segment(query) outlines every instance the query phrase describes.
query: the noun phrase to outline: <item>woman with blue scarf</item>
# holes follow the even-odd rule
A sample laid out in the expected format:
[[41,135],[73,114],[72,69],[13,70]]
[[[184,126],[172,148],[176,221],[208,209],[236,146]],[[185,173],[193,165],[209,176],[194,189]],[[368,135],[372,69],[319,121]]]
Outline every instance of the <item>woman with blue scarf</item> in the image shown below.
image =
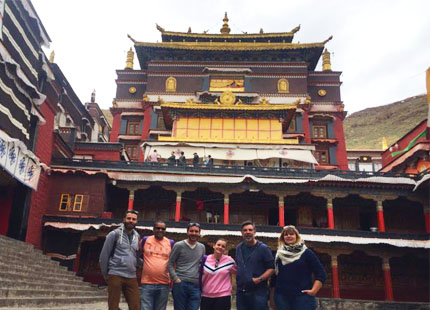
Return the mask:
[[275,274],[272,279],[270,299],[271,308],[281,310],[317,310],[317,305],[315,295],[317,294],[327,277],[327,275],[321,263],[315,254],[309,249],[305,245],[297,229],[294,226],[290,225],[284,227],[282,232],[278,240],[278,248],[275,259]]

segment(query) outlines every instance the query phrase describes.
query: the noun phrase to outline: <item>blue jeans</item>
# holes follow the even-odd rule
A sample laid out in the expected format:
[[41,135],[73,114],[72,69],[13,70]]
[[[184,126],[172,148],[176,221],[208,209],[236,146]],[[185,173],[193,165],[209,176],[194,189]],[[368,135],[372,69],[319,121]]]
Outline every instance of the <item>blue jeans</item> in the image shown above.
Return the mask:
[[[261,289],[249,291],[237,291],[237,296],[236,300],[237,310],[268,310],[268,289],[264,288],[265,289]],[[283,308],[277,308],[283,310]]]
[[157,284],[143,284],[141,287],[140,306],[140,310],[165,310],[167,305],[168,298],[169,292],[169,285]]
[[195,283],[187,282],[182,281],[181,283],[174,283],[172,291],[174,302],[174,310],[198,310],[200,305],[200,298],[201,296],[200,285]]
[[288,310],[316,310],[317,308],[316,298],[307,294],[304,294],[292,297],[289,297],[285,295],[275,293],[274,298],[277,309]]

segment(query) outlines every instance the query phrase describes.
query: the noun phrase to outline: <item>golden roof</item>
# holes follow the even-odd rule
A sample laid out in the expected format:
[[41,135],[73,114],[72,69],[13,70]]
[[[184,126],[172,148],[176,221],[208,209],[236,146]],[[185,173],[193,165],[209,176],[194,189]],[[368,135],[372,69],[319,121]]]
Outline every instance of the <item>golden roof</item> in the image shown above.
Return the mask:
[[323,48],[324,46],[331,38],[319,43],[280,43],[258,42],[254,43],[246,42],[165,42],[159,43],[139,42],[135,42],[135,47],[146,47],[163,48],[172,49],[195,50],[212,50],[229,51],[264,50],[291,50],[313,48]]

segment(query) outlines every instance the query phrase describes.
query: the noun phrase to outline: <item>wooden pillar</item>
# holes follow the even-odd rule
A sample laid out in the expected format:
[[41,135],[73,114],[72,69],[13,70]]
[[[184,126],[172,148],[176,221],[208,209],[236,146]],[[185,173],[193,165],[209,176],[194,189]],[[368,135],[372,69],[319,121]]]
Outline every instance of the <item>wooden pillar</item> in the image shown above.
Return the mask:
[[327,214],[328,228],[330,229],[334,229],[334,222],[333,205],[333,199],[332,197],[328,197],[327,200]]
[[180,191],[176,191],[177,196],[176,197],[176,201],[175,218],[175,222],[179,222],[181,217],[181,206],[182,192]]
[[280,227],[284,227],[285,225],[285,215],[284,200],[284,196],[282,195],[278,195],[279,200],[278,200],[279,218],[279,225]]
[[384,278],[385,298],[385,300],[392,301],[393,301],[393,293],[391,277],[390,270],[389,260],[387,257],[383,257],[382,270],[383,268]]
[[134,202],[134,196],[135,190],[133,189],[129,189],[129,195],[128,206],[127,210],[133,210]]
[[337,255],[331,255],[331,259],[332,277],[332,297],[335,298],[340,298],[339,278],[338,271],[338,264]]
[[376,208],[377,210],[377,214],[378,228],[380,232],[384,232],[386,231],[385,228],[384,216],[383,209],[383,201],[381,200],[377,200],[377,204]]
[[429,233],[430,233],[430,209],[424,209],[424,214],[425,224],[426,232]]
[[223,222],[225,225],[229,224],[229,197],[230,193],[224,193],[224,211]]

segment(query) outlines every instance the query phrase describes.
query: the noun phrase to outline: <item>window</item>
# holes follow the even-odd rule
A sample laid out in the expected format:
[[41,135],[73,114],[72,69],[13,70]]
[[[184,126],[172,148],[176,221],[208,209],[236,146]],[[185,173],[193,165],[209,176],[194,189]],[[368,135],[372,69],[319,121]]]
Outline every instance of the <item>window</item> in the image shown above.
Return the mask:
[[313,138],[327,138],[327,127],[324,125],[313,125]]
[[70,202],[70,194],[62,194],[60,200],[59,210],[62,211],[67,211],[69,210]]
[[138,135],[139,133],[140,122],[135,122],[129,121],[127,124],[127,132],[125,133],[132,135]]
[[126,145],[125,149],[131,160],[137,160],[138,158],[138,146],[136,145]]
[[74,203],[73,207],[73,211],[79,212],[82,211],[82,207],[84,198],[84,195],[76,194],[78,195],[75,195]]
[[329,162],[329,154],[328,150],[316,150],[315,153],[315,157],[319,164],[328,164]]
[[296,132],[296,120],[294,116],[291,120],[291,121],[287,130],[287,132]]

